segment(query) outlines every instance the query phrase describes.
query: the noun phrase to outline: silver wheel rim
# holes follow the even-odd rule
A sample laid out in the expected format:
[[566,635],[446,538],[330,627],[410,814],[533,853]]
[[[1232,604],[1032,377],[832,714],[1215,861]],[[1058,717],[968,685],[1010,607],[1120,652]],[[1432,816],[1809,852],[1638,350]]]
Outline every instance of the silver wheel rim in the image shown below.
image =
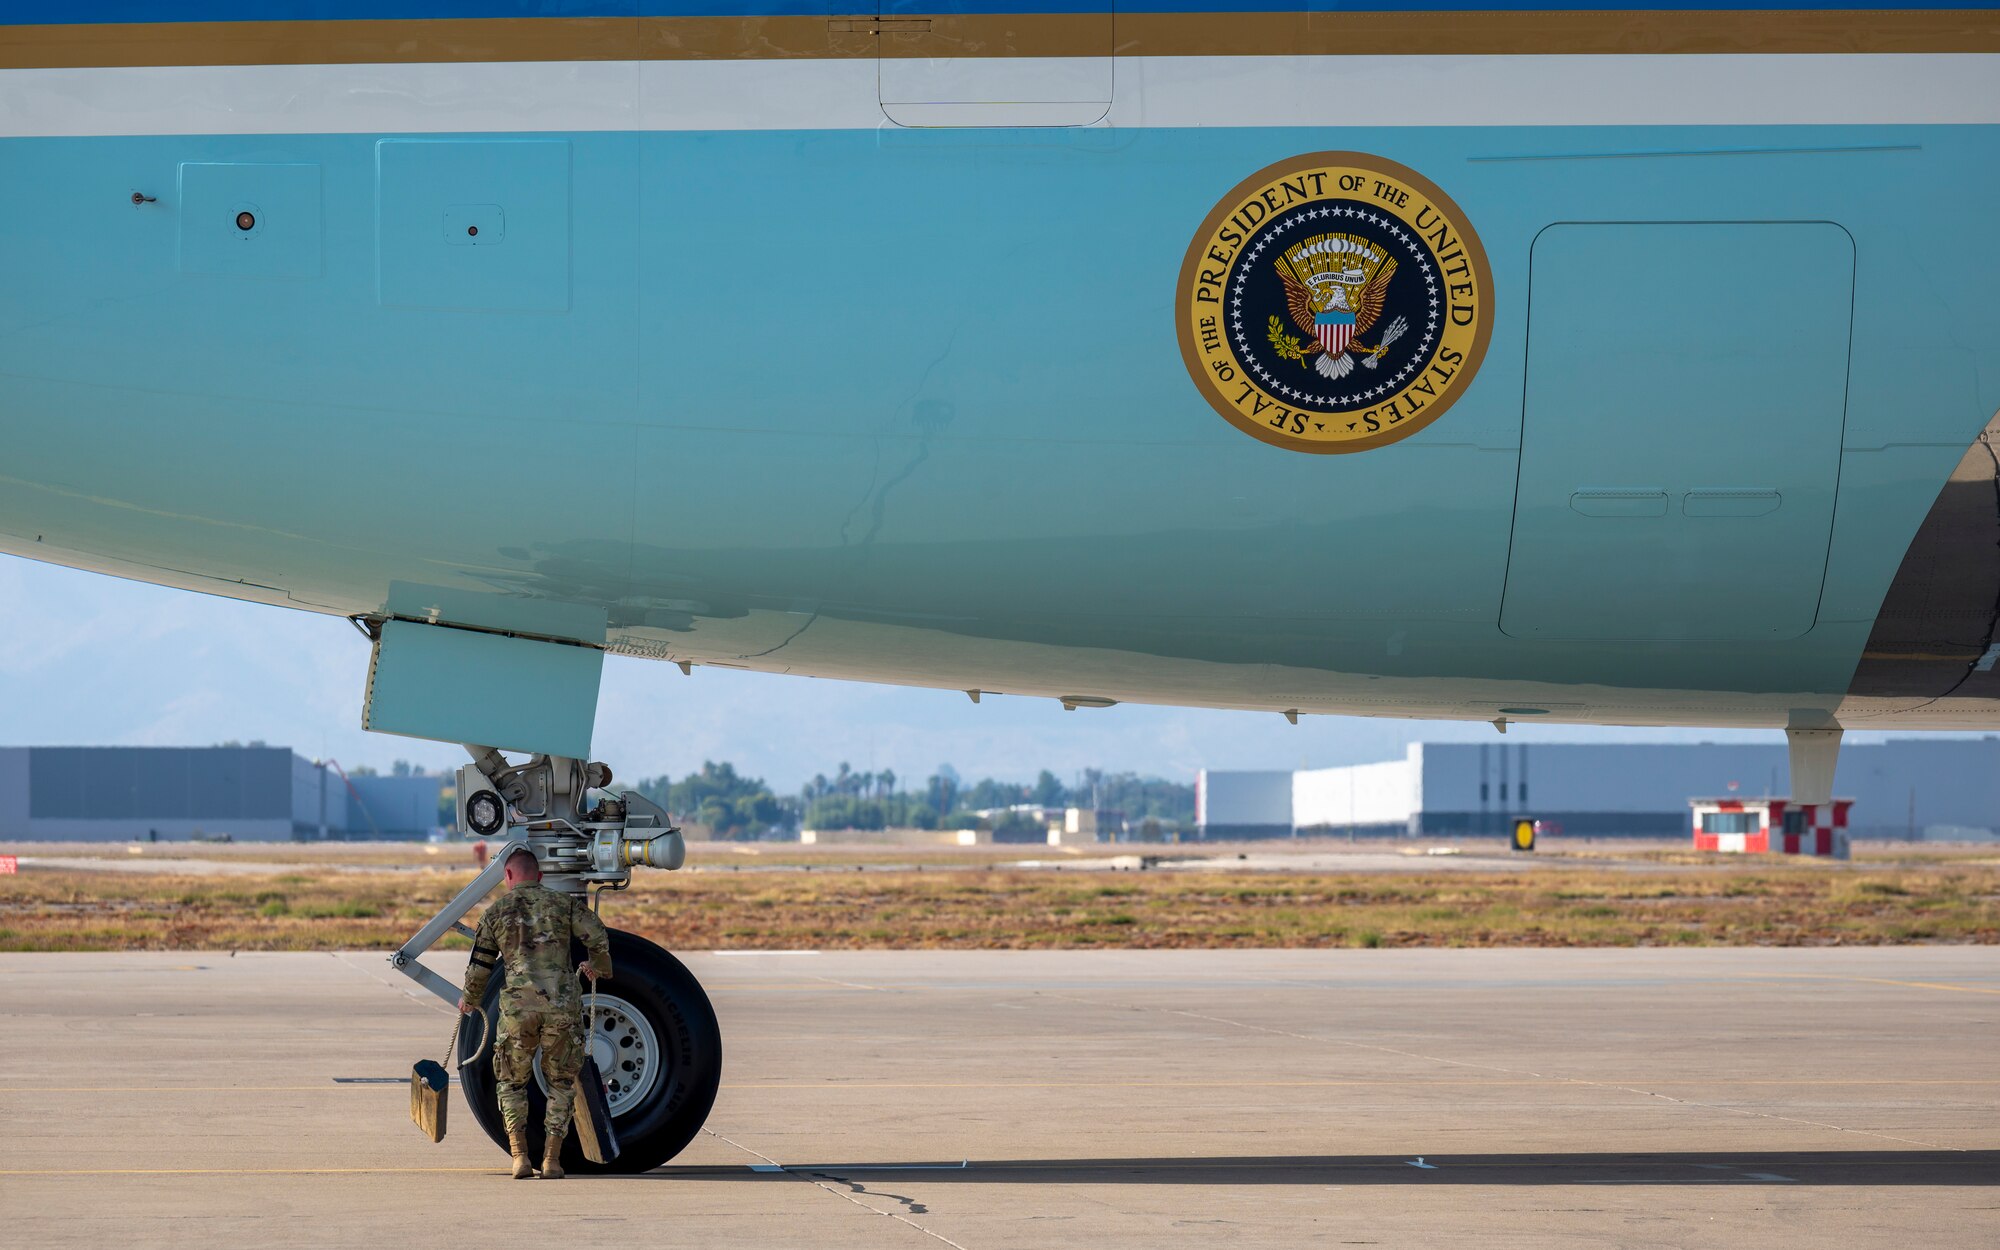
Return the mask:
[[[608,1106],[614,1118],[640,1105],[660,1083],[666,1059],[659,1046],[655,1030],[642,1012],[628,1001],[608,993],[597,994],[595,1020],[586,1040],[588,1052],[609,1084]],[[549,1088],[538,1049],[534,1061],[534,1076],[546,1096]],[[584,1014],[587,1022],[591,1019],[586,995]]]

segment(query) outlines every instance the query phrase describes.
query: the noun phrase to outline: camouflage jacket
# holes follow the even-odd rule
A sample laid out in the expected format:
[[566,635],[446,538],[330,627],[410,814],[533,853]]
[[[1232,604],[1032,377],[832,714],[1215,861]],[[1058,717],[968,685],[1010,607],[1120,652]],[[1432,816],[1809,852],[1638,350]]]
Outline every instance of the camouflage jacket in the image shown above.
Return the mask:
[[487,908],[478,925],[463,992],[467,1003],[481,1003],[495,964],[504,962],[503,1007],[580,1009],[582,997],[572,953],[571,938],[580,939],[599,978],[613,974],[606,929],[584,899],[550,890],[537,883],[524,883],[511,889]]

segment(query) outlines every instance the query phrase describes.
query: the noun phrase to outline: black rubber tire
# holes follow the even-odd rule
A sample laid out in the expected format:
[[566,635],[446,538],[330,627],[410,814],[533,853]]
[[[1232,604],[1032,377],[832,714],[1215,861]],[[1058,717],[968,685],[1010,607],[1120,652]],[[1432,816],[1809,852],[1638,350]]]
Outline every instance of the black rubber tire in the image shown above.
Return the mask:
[[[608,930],[615,975],[600,982],[602,991],[625,999],[648,1017],[668,1067],[645,1101],[620,1113],[613,1121],[621,1147],[618,1159],[605,1166],[584,1159],[574,1133],[567,1138],[561,1159],[566,1172],[635,1174],[653,1169],[675,1156],[696,1136],[710,1112],[721,1079],[722,1047],[719,1026],[709,999],[691,972],[669,952],[638,936],[616,929]],[[481,1042],[481,1028],[461,1030],[459,1077],[466,1103],[487,1134],[505,1150],[508,1141],[498,1106],[491,1045],[484,1045],[475,1059],[472,1048]],[[542,1156],[545,1098],[538,1082],[529,1082],[531,1156],[538,1165]],[[487,1020],[486,1038],[496,1021],[500,978],[495,976],[480,1007]]]

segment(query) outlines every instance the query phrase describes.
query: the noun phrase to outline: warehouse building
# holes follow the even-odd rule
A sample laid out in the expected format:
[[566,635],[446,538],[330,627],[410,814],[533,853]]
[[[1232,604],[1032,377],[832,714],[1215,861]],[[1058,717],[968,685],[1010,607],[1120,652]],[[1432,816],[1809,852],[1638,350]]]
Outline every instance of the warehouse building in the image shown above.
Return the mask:
[[[1537,818],[1563,836],[1680,836],[1690,833],[1689,800],[1717,795],[1786,796],[1789,779],[1785,745],[1692,743],[1529,744],[1493,742],[1411,744],[1402,760],[1295,772],[1203,770],[1197,777],[1197,824],[1203,838],[1334,835],[1499,836],[1519,817]],[[1849,828],[1854,838],[1986,839],[2000,831],[2000,737],[1973,739],[1901,738],[1878,744],[1849,744],[1842,752],[1834,788],[1854,801]]]
[[369,837],[408,838],[426,836],[438,825],[438,802],[446,777],[356,776],[349,781],[335,769],[280,747],[256,745],[207,747],[0,747],[0,840],[31,841],[187,839],[276,840]]
[[440,775],[414,774],[406,775],[356,775],[349,778],[333,777],[332,785],[345,790],[345,818],[341,828],[347,838],[373,838],[404,839],[428,836],[442,825],[451,825],[456,818],[453,812],[441,808],[441,800],[452,779]]

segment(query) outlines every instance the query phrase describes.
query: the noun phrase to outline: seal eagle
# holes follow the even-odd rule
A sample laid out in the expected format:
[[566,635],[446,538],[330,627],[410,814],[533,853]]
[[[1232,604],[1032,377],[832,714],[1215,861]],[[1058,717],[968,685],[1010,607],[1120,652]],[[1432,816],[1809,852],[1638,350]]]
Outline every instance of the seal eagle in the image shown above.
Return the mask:
[[1378,243],[1350,234],[1325,234],[1306,239],[1286,250],[1274,265],[1282,281],[1290,319],[1306,335],[1320,355],[1312,364],[1321,376],[1336,380],[1352,372],[1357,355],[1364,365],[1373,369],[1388,346],[1407,328],[1401,316],[1392,321],[1373,348],[1357,340],[1376,326],[1384,309],[1388,287],[1398,265]]

